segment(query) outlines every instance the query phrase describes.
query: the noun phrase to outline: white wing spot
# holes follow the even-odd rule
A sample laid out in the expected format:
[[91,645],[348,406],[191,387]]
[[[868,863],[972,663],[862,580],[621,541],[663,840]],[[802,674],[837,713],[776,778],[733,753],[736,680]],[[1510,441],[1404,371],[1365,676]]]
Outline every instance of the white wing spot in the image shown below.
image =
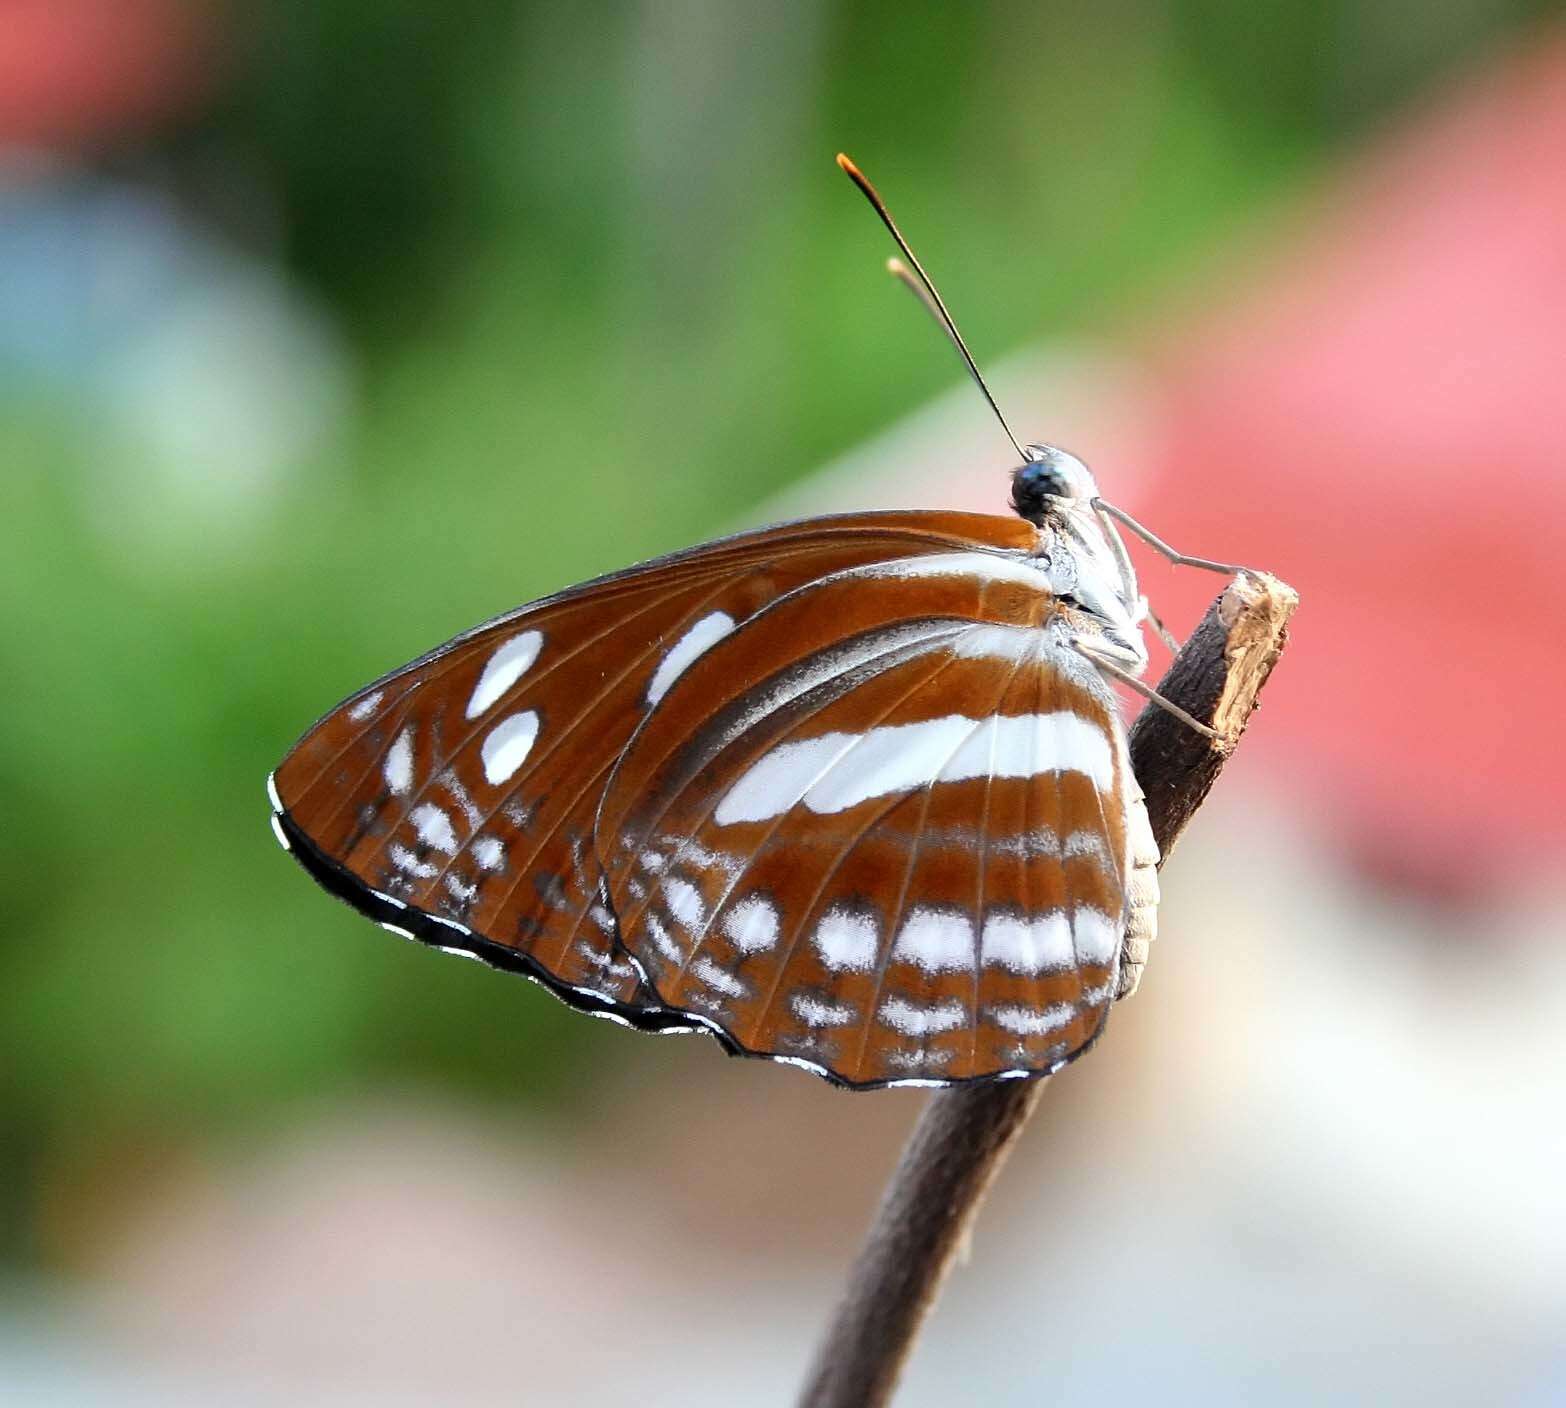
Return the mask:
[[704,984],[730,997],[739,998],[746,996],[749,990],[745,985],[710,959],[704,957],[696,960],[690,971]]
[[735,621],[727,612],[715,611],[697,620],[662,658],[648,686],[647,697],[649,704],[656,704],[678,678],[694,661],[735,628]]
[[813,941],[823,964],[830,969],[869,969],[876,959],[878,934],[876,925],[870,916],[835,907],[824,913],[816,928]]
[[479,826],[484,819],[484,814],[473,802],[466,789],[452,771],[448,770],[438,778],[438,783],[454,800],[471,827]]
[[[903,1069],[918,1069],[937,1068],[949,1064],[953,1053],[949,1050],[939,1049],[924,1051],[905,1051],[893,1049],[884,1053],[888,1065]],[[947,1082],[918,1080],[896,1080],[895,1085],[908,1087],[942,1085]]]
[[688,931],[700,931],[706,922],[706,905],[699,891],[687,881],[677,877],[668,877],[661,882],[664,901],[671,915]]
[[958,552],[899,559],[869,565],[858,570],[863,576],[908,579],[937,576],[968,576],[996,582],[1008,582],[1026,587],[1043,596],[1049,592],[1048,580],[1040,567],[1020,555],[980,552]]
[[526,759],[537,737],[539,726],[539,715],[533,711],[526,711],[507,718],[490,731],[481,745],[481,756],[486,779],[491,785],[498,785],[513,776]]
[[447,854],[454,854],[458,848],[458,841],[449,815],[433,804],[423,803],[414,809],[409,817],[422,844]]
[[676,964],[684,963],[684,951],[672,939],[666,928],[655,914],[648,912],[643,915],[643,922],[647,932],[655,945],[667,960]]
[[858,1019],[858,1010],[850,1004],[826,1002],[804,993],[796,993],[791,1000],[791,1007],[795,1014],[805,1025],[818,1028],[849,1025]]
[[444,882],[448,890],[456,900],[464,904],[471,904],[478,894],[478,886],[463,879],[455,874],[448,873]]
[[682,844],[677,839],[664,837],[662,843],[666,849],[677,852],[677,858],[686,868],[701,868],[718,871],[731,878],[737,878],[746,867],[742,858],[725,853],[712,851],[694,841],[688,841]]
[[413,779],[413,745],[411,728],[405,728],[398,736],[388,751],[383,763],[383,776],[389,790],[395,795],[405,794],[411,787]]
[[433,879],[439,872],[438,867],[427,862],[420,861],[414,853],[401,845],[393,842],[388,848],[388,855],[394,866],[408,875],[421,879]]
[[746,897],[731,908],[724,918],[723,931],[738,950],[746,955],[766,951],[775,947],[779,936],[778,914],[776,908],[768,898],[759,894]]
[[589,943],[584,942],[576,945],[576,951],[590,964],[607,972],[610,976],[620,978],[631,977],[635,971],[630,965],[617,961],[611,954],[600,952],[592,947]]
[[883,1023],[908,1036],[921,1037],[937,1034],[955,1029],[963,1024],[967,1015],[966,1009],[954,1000],[928,1006],[917,1005],[893,996],[881,1005],[879,1016]]
[[1061,856],[1066,859],[1091,856],[1099,860],[1100,864],[1108,868],[1109,857],[1102,837],[1094,831],[1076,831],[1066,836],[1061,845]]
[[1118,924],[1108,916],[1094,909],[1080,909],[1075,912],[1073,930],[1076,953],[1081,960],[1106,966],[1112,962],[1120,946],[1120,934]]
[[871,799],[924,787],[938,781],[959,781],[982,777],[1029,777],[1043,772],[1068,771],[1086,773],[1100,790],[1108,790],[1115,779],[1111,743],[1100,724],[1065,711],[974,719],[957,714],[909,724],[881,726],[862,734],[832,733],[780,745],[754,762],[724,796],[713,816],[719,825],[770,820],[801,804],[820,814],[838,813]]
[[952,644],[951,651],[956,658],[984,658],[1016,662],[1028,658],[1040,650],[1040,640],[1036,629],[1002,625],[985,625],[974,627],[961,633]]
[[1026,832],[989,838],[987,848],[989,853],[1031,859],[1042,856],[1059,857],[1061,853],[1060,839],[1049,828],[1039,827]]
[[1055,1031],[1068,1024],[1075,1014],[1075,1010],[1070,1004],[1060,1003],[1039,1010],[1019,1005],[1000,1006],[993,1009],[991,1015],[995,1023],[1007,1031],[1020,1036],[1039,1036]]
[[361,699],[351,706],[347,712],[347,718],[353,722],[362,722],[374,714],[384,696],[384,691],[377,690]]
[[981,957],[984,964],[997,964],[1016,974],[1027,975],[1073,968],[1076,962],[1070,922],[1063,911],[1053,910],[1031,918],[1003,912],[989,914],[984,923],[981,938]]
[[497,648],[486,663],[467,705],[465,717],[472,721],[499,700],[536,661],[543,643],[542,633],[531,629],[509,639]]
[[497,837],[484,835],[473,839],[470,849],[474,859],[481,868],[492,871],[499,871],[505,864],[505,846]]
[[959,913],[915,906],[903,925],[893,948],[893,958],[914,963],[930,973],[971,968],[974,962],[974,939],[972,923],[967,916]]

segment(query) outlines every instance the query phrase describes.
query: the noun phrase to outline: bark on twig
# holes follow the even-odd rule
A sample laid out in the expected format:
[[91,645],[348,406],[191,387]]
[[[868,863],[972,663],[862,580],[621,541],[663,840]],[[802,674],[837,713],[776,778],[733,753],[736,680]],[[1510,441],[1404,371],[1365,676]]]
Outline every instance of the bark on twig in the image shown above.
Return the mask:
[[[801,1408],[870,1408],[885,1404],[984,1194],[1043,1092],[1044,1080],[1001,1082],[937,1091],[921,1114],[892,1179],[800,1396]],[[1273,578],[1236,577],[1204,616],[1158,686],[1159,692],[1224,735],[1216,744],[1152,705],[1143,711],[1130,732],[1130,753],[1161,853],[1165,858],[1231,755],[1284,644],[1297,595]]]

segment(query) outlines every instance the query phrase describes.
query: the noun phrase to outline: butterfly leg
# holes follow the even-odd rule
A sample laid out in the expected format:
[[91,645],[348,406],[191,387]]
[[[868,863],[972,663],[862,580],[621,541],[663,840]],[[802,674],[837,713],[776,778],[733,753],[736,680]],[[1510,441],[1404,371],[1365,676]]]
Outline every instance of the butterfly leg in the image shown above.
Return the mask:
[[1102,500],[1094,500],[1093,508],[1113,552],[1120,572],[1124,600],[1136,602],[1134,618],[1136,625],[1148,620],[1172,654],[1178,654],[1179,644],[1152,608],[1146,596],[1139,589],[1134,568],[1123,542]]
[[1153,608],[1145,595],[1138,597],[1138,606],[1137,617],[1138,621],[1145,619],[1150,623],[1165,646],[1170,650],[1171,654],[1178,654],[1180,647],[1179,643]]
[[1112,676],[1152,703],[1204,736],[1216,740],[1222,740],[1223,735],[1199,720],[1163,696],[1136,676],[1106,656],[1102,651],[1094,649],[1090,641],[1080,636],[1072,640],[1073,647],[1099,670]]
[[1253,577],[1259,575],[1251,569],[1179,553],[1126,512],[1102,499],[1095,499],[1092,504],[1096,510],[1109,516],[1143,540],[1176,566],[1190,566],[1231,576],[1245,574]]

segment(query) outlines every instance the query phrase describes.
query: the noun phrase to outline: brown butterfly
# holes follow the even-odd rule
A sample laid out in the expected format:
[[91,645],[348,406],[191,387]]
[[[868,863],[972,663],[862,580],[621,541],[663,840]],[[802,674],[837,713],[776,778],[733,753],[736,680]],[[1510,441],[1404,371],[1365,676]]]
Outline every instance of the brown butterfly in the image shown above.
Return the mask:
[[[1014,440],[1013,518],[950,512],[881,512],[817,518],[736,535],[606,576],[493,619],[356,693],[308,730],[268,781],[278,838],[322,884],[391,930],[535,978],[574,1007],[648,1030],[711,1030],[730,1051],[794,1063],[851,1088],[1042,1075],[1060,1068],[1095,1041],[1112,1001],[1133,986],[1156,926],[1157,860],[1110,677],[1174,709],[1135,679],[1148,663],[1140,626],[1149,615],[1116,524],[1131,528],[1178,563],[1237,570],[1175,553],[1101,498],[1086,466],[1063,450]],[[947,310],[867,179],[841,157],[910,262],[890,264],[939,320],[995,406]]]

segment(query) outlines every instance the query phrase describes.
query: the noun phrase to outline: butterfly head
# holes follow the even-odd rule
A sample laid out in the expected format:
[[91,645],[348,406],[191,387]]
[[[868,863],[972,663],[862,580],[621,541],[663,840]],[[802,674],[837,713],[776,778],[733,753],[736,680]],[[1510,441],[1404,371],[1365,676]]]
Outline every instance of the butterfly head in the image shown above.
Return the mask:
[[1013,472],[1011,501],[1014,509],[1022,518],[1041,527],[1050,519],[1059,519],[1076,507],[1085,506],[1098,496],[1098,488],[1088,467],[1073,455],[1056,447],[1041,444],[1028,446],[1028,460]]

